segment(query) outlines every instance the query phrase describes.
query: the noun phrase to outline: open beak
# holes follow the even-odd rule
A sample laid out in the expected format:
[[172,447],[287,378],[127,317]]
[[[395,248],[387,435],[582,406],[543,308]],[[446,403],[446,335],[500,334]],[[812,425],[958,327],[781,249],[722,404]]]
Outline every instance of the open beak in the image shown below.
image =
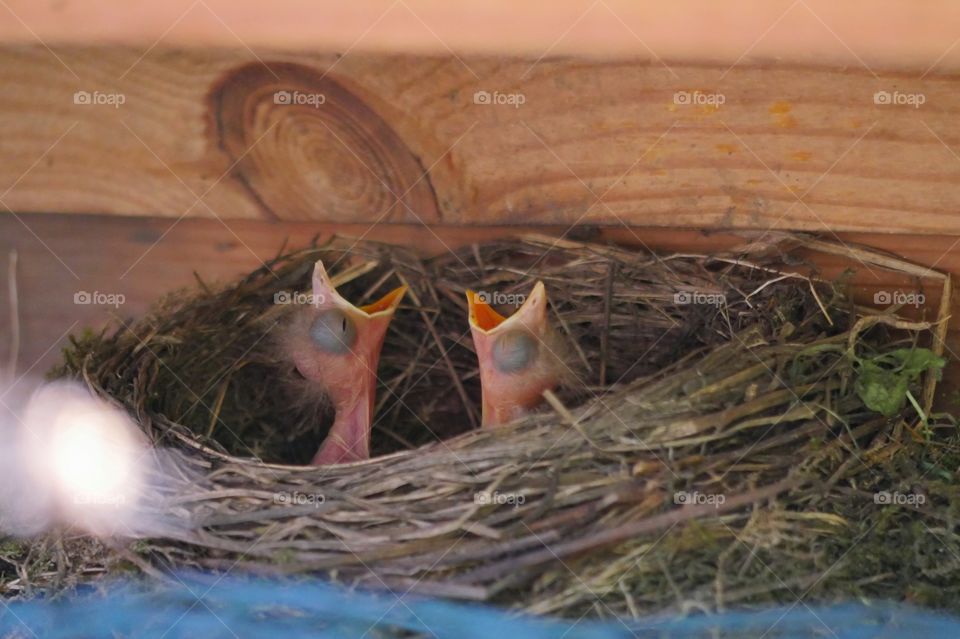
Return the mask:
[[516,312],[507,319],[490,306],[485,296],[468,290],[469,322],[478,359],[482,389],[482,427],[492,427],[507,423],[521,416],[542,401],[543,392],[556,386],[559,379],[556,367],[556,358],[547,345],[547,298],[544,284],[538,281],[530,294]]
[[316,465],[351,462],[370,458],[370,433],[375,400],[378,361],[388,326],[408,287],[402,286],[391,291],[374,303],[358,307],[349,302],[336,291],[322,263],[317,261],[313,275],[313,318],[309,328],[309,346],[298,350],[294,357],[298,370],[307,378],[323,385],[336,411],[334,425],[311,462]]

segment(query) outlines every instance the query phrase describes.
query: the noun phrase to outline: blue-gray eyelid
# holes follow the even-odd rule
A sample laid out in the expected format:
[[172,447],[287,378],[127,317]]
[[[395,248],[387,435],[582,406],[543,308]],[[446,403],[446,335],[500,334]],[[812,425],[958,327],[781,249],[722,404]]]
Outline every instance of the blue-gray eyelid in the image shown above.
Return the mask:
[[509,374],[522,372],[530,367],[538,357],[539,347],[536,337],[525,331],[509,331],[497,337],[494,342],[491,355],[494,365],[498,371]]
[[311,340],[315,347],[326,353],[337,355],[344,355],[351,352],[357,337],[355,322],[344,311],[337,309],[327,309],[320,312],[313,321],[309,330]]

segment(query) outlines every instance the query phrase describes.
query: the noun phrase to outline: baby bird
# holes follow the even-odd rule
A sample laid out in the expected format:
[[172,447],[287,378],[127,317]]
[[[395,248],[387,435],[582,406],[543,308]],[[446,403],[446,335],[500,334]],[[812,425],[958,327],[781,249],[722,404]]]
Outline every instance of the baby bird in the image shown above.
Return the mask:
[[505,318],[487,304],[483,297],[470,290],[466,292],[469,309],[469,323],[478,360],[482,390],[482,427],[495,427],[509,422],[523,415],[542,401],[542,392],[555,387],[560,381],[560,360],[556,354],[556,342],[552,339],[547,322],[547,298],[544,284],[538,281],[520,308],[510,318]]
[[314,266],[312,306],[295,318],[284,340],[286,349],[301,375],[321,388],[335,409],[335,419],[327,437],[311,461],[313,465],[344,463],[366,459],[370,457],[370,436],[377,381],[376,373],[380,354],[388,326],[408,287],[400,286],[372,304],[357,307],[338,294],[320,260]]

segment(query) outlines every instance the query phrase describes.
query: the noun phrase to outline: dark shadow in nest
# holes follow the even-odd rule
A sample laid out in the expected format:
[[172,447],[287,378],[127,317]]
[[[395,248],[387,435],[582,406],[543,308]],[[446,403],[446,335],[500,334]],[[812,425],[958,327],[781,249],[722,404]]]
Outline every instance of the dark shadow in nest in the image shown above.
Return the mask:
[[[835,332],[821,313],[811,311],[816,302],[804,279],[753,291],[770,277],[764,270],[739,264],[735,258],[663,257],[644,251],[532,238],[520,241],[503,241],[471,246],[433,259],[429,265],[442,300],[442,312],[436,321],[472,405],[479,405],[480,389],[476,361],[466,321],[465,289],[485,292],[488,298],[521,301],[538,279],[545,283],[551,306],[550,320],[564,347],[561,354],[566,369],[565,384],[556,393],[566,405],[575,405],[657,372],[688,355],[729,341],[747,326],[762,328],[768,335],[804,321],[817,323],[816,332]],[[434,397],[448,437],[463,432],[448,379],[433,374],[428,384],[416,389]],[[834,298],[830,287],[823,285],[824,302]],[[508,305],[498,308],[505,315],[516,309]]]
[[[170,343],[149,348],[156,361],[151,386],[157,390],[143,406],[148,414],[162,416],[164,421],[183,426],[206,445],[240,457],[254,456],[266,462],[307,464],[326,435],[334,416],[332,408],[297,370],[279,342],[285,325],[300,304],[307,303],[314,263],[322,258],[334,278],[350,272],[350,280],[336,287],[344,297],[359,306],[374,300],[402,280],[411,287],[397,317],[418,313],[411,299],[430,299],[422,284],[426,276],[421,262],[403,249],[365,243],[354,246],[341,242],[281,256],[229,288],[185,296],[175,294],[144,325],[133,328],[154,343],[157,335],[167,334]],[[420,334],[391,329],[383,350],[413,353],[424,345]],[[378,397],[397,397],[391,381],[382,374]],[[394,441],[386,450],[402,449],[406,443]]]
[[[730,339],[747,323],[754,325],[761,316],[771,334],[805,317],[822,317],[809,312],[813,294],[799,294],[789,283],[753,291],[769,274],[722,258],[680,257],[661,258],[646,252],[531,238],[476,245],[426,261],[399,247],[340,239],[282,256],[228,288],[171,294],[151,316],[109,338],[124,343],[121,348],[89,348],[88,352],[119,353],[97,364],[112,396],[129,398],[130,408],[159,440],[181,426],[206,446],[240,457],[254,456],[269,463],[307,463],[328,432],[333,416],[284,355],[277,341],[299,295],[310,292],[312,265],[322,258],[341,295],[356,305],[367,304],[402,283],[410,287],[390,326],[381,356],[371,449],[374,456],[444,440],[479,426],[480,379],[467,319],[466,288],[489,293],[493,299],[522,300],[538,279],[544,282],[551,302],[550,321],[564,348],[567,383],[556,392],[561,401],[570,406],[657,371],[691,353]],[[500,305],[499,310],[508,315],[515,309]]]

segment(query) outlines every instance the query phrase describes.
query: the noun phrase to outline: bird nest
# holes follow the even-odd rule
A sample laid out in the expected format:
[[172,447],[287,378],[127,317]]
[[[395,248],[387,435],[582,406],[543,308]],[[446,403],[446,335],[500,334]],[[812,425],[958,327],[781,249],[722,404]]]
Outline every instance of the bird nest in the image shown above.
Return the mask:
[[[783,236],[730,253],[669,255],[538,237],[476,245],[429,260],[396,246],[337,239],[278,257],[234,284],[179,292],[161,301],[149,316],[112,332],[75,338],[60,374],[81,379],[93,392],[126,409],[165,456],[159,464],[165,478],[148,508],[163,516],[165,530],[134,541],[96,541],[62,532],[23,556],[8,550],[5,560],[21,568],[9,584],[71,583],[95,573],[134,569],[160,578],[181,567],[277,574],[313,573],[343,584],[500,603],[539,613],[604,616],[726,608],[766,602],[876,595],[943,605],[958,601],[959,580],[950,578],[942,540],[923,530],[950,530],[959,493],[953,485],[957,446],[930,415],[946,324],[949,279],[890,257],[805,237]],[[274,338],[320,258],[343,296],[360,305],[403,283],[410,288],[389,329],[380,363],[371,460],[347,465],[304,467],[324,436],[331,417],[301,397],[303,386]],[[479,429],[480,382],[467,322],[466,288],[508,296],[526,293],[537,279],[547,284],[551,323],[567,348],[568,381],[535,413],[501,429]],[[856,305],[847,278],[824,282],[806,260],[812,250],[942,285],[946,293],[937,316],[913,320]],[[876,502],[881,491],[925,494],[924,508]]]

